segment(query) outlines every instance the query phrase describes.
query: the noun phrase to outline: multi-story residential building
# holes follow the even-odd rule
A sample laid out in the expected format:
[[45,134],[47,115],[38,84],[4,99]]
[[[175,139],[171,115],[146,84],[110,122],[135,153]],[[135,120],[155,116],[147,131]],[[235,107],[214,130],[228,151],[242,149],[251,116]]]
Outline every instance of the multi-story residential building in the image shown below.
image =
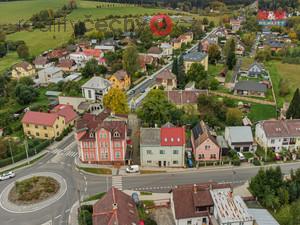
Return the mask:
[[102,102],[103,98],[104,95],[108,93],[108,92],[111,87],[111,85],[110,81],[98,76],[95,76],[91,78],[91,79],[81,86],[82,90],[82,95],[88,100],[98,101]]
[[131,79],[127,72],[124,70],[119,70],[113,74],[109,79],[109,80],[111,83],[113,88],[117,88],[122,90],[126,90],[129,89],[131,83]]
[[209,225],[213,224],[224,225],[230,224],[234,225],[238,225],[242,224],[247,225],[253,225],[254,221],[253,217],[249,214],[248,209],[244,202],[240,196],[233,196],[232,190],[230,184],[220,184],[213,182],[208,183],[189,185],[181,185],[171,190],[171,207],[176,225]]
[[59,79],[63,80],[63,71],[62,69],[57,67],[52,66],[41,70],[38,73],[38,82],[43,85],[47,85],[51,83],[56,83],[56,80]]
[[193,152],[196,161],[212,161],[219,160],[221,156],[220,153],[220,147],[216,139],[211,133],[208,127],[204,122],[205,121],[201,121],[192,129],[191,136],[191,140]]
[[175,89],[177,86],[177,82],[176,75],[171,72],[170,70],[166,69],[165,69],[156,76],[156,82],[158,86],[162,86],[165,90],[169,91]]
[[111,115],[110,111],[105,110],[97,115],[88,114],[84,114],[82,118],[77,121],[76,128],[76,138],[78,146],[79,159],[83,162],[86,163],[111,164],[116,165],[125,165],[125,157],[127,146],[127,116],[117,116]]
[[203,66],[206,72],[208,69],[208,55],[206,53],[202,52],[191,52],[183,56],[185,72],[186,73],[188,72],[190,68],[193,63],[197,63],[203,65]]
[[36,73],[36,71],[33,65],[25,61],[18,63],[13,66],[12,71],[12,78],[17,80],[23,77],[34,77]]
[[93,225],[137,225],[142,224],[139,219],[139,215],[136,207],[136,203],[133,201],[132,197],[117,189],[112,187],[104,196],[93,205]]
[[177,167],[184,167],[185,149],[185,127],[175,127],[172,123],[168,123],[160,128],[141,128],[140,144],[140,148],[141,164],[142,166]]
[[160,48],[156,46],[151,47],[149,50],[148,48],[147,55],[152,56],[152,57],[157,58],[159,59],[163,57],[163,50]]
[[36,69],[42,69],[53,66],[54,64],[54,62],[52,62],[46,57],[42,56],[38,56],[38,58],[37,56],[33,62],[33,65],[34,63]]
[[77,115],[72,106],[68,105],[59,105],[53,109],[50,113],[30,111],[26,112],[22,120],[23,130],[25,135],[31,137],[42,139],[52,139],[60,136],[65,129],[69,127],[74,125]]
[[250,151],[252,152],[256,150],[256,145],[253,138],[251,127],[247,126],[237,126],[233,127],[226,127],[225,130],[225,140],[227,141],[230,148],[235,150],[239,152],[246,152]]
[[255,134],[255,138],[258,144],[264,148],[269,148],[276,152],[280,152],[283,148],[291,150],[300,150],[300,122],[299,118],[294,120],[272,120],[260,121],[256,126]]
[[172,56],[173,52],[173,48],[171,44],[167,43],[162,43],[160,46],[160,47],[162,50],[162,55],[166,57],[171,56]]

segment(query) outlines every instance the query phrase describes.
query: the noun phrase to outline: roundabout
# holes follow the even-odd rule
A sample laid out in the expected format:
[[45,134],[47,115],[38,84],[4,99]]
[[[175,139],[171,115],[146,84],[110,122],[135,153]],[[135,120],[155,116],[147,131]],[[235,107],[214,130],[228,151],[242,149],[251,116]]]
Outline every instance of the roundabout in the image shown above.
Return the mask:
[[[66,181],[63,177],[56,173],[48,172],[38,172],[40,173],[35,173],[22,177],[11,183],[1,192],[0,197],[0,207],[7,211],[11,213],[31,213],[42,209],[49,206],[58,201],[66,193],[67,189],[67,185]],[[39,199],[39,201],[33,202],[24,202],[24,201],[16,203],[17,201],[12,202],[11,199],[12,192],[14,192],[16,188],[15,187],[17,182],[23,182],[26,180],[34,180],[38,178],[43,180],[42,181],[46,180],[52,184],[54,189],[52,194],[46,195],[45,199]]]

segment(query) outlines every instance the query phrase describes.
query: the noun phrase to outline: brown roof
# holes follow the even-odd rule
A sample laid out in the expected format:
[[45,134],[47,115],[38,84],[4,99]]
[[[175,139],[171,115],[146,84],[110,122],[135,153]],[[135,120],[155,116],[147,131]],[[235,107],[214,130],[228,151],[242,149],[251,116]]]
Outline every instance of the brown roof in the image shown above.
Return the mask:
[[177,105],[190,104],[197,104],[197,102],[199,95],[208,95],[207,90],[174,90],[172,91],[166,91],[165,93],[169,101]]
[[217,142],[215,137],[213,137],[210,131],[208,126],[206,125],[204,121],[201,120],[192,130],[195,146],[196,147],[202,144],[205,140],[209,139],[215,144],[218,146],[219,146]]
[[176,79],[176,75],[171,72],[170,70],[166,69],[165,69],[156,76],[156,79],[160,79],[165,80],[172,79],[170,80]]
[[48,59],[47,58],[42,56],[37,56],[39,57],[36,57],[34,61],[33,60],[34,65],[44,65],[48,63]]
[[25,61],[20,62],[18,63],[13,66],[13,69],[19,68],[20,67],[27,71],[28,71],[30,66],[31,66],[31,64]]
[[[175,210],[175,218],[178,219],[190,218],[202,216],[208,216],[209,212],[204,208],[214,206],[214,204],[209,190],[227,188],[231,188],[230,184],[220,184],[213,182],[209,183],[177,186],[176,188],[172,189],[174,206]],[[197,210],[195,209],[200,207],[202,210],[195,211]]]
[[127,76],[127,72],[124,70],[118,70],[118,71],[114,73],[114,76],[119,80],[125,80],[126,76]]
[[158,47],[154,47],[156,46],[152,47],[146,52],[149,54],[161,54],[162,52],[162,50]]
[[300,120],[298,119],[294,119],[296,120],[272,120],[262,121],[261,124],[264,130],[267,137],[293,137],[300,136]]
[[81,136],[80,140],[95,139],[89,135],[90,133],[102,128],[112,133],[118,132],[121,135],[118,137],[113,137],[112,135],[112,139],[125,139],[126,131],[127,127],[126,125],[127,115],[115,114],[117,115],[111,116],[111,111],[107,110],[104,110],[104,111],[97,115],[90,114],[88,113],[83,115],[83,117],[78,120],[76,124],[76,128],[78,132],[85,131],[85,135]]
[[144,68],[148,63],[148,65],[153,63],[154,59],[152,56],[147,55],[143,54],[139,54],[138,58],[139,62],[141,68]]
[[71,59],[63,59],[59,61],[58,66],[58,67],[65,68],[70,68],[75,65],[76,65],[75,61]]
[[56,49],[47,54],[47,56],[49,59],[60,58],[65,56],[68,55],[68,51],[64,49]]
[[137,210],[134,202],[131,197],[116,188],[112,187],[99,201],[97,201],[93,207],[93,225],[112,225],[116,224],[121,225],[126,225],[139,224],[139,219]]

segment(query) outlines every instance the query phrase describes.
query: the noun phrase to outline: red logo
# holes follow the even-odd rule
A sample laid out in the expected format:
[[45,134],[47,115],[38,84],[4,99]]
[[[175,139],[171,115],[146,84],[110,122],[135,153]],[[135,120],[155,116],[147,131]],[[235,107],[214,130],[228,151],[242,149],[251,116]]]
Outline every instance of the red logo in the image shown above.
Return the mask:
[[173,23],[171,18],[167,15],[163,14],[159,14],[152,17],[150,21],[150,28],[152,31],[154,35],[159,36],[166,36],[171,33],[173,27]]

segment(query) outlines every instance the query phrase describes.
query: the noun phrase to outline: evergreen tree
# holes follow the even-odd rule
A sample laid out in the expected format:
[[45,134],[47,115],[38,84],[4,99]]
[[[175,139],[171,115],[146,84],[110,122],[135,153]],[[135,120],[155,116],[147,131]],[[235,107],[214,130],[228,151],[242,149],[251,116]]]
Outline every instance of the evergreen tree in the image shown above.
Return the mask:
[[298,87],[294,94],[293,98],[287,111],[286,116],[288,119],[291,118],[296,119],[300,119],[300,96],[299,89]]
[[184,62],[183,57],[181,54],[178,60],[177,78],[177,85],[179,89],[183,89],[185,86],[186,81],[185,80],[185,75]]
[[177,77],[178,73],[178,59],[176,56],[173,61],[172,69],[172,73],[176,75]]

